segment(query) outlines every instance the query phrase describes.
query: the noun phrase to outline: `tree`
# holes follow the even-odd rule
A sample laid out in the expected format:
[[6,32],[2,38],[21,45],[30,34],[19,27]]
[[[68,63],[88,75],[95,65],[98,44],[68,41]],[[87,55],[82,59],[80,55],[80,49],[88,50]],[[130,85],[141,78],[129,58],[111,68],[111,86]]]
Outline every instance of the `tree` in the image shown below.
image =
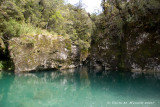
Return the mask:
[[[151,38],[149,40],[153,41],[153,37],[156,42],[158,39],[159,31],[158,32],[159,27],[158,22],[159,24],[159,15],[157,12],[159,11],[160,1],[158,0],[154,0],[150,1],[146,0],[136,0],[138,1],[132,0],[103,0],[102,3],[104,17],[100,19],[103,20],[97,24],[98,26],[97,28],[101,30],[99,35],[103,35],[101,37],[97,37],[98,41],[102,42],[98,44],[103,46],[103,44],[102,44],[106,39],[108,49],[106,53],[108,52],[112,53],[112,55],[106,54],[108,55],[106,60],[108,60],[110,55],[111,56],[115,56],[113,58],[109,58],[114,60],[113,62],[118,62],[116,66],[117,66],[119,70],[125,70],[130,69],[133,63],[138,63],[140,58],[138,54],[135,55],[135,52],[139,50],[140,53],[142,53],[142,50],[137,49],[145,44],[146,45],[145,41],[149,41],[142,36],[142,35],[146,35],[147,38]],[[142,60],[147,59],[142,65],[146,66],[148,60],[152,55],[152,59],[154,55],[157,56],[155,53],[151,55],[148,48],[147,54],[143,52],[143,58],[144,56],[146,57],[140,60]],[[138,45],[137,45],[135,41],[138,40],[139,42],[138,38],[143,41],[143,42]],[[157,49],[158,44],[156,44],[154,48]],[[146,33],[150,34],[147,37]],[[153,44],[150,41],[149,45]],[[147,55],[149,51],[150,55]],[[142,66],[140,64],[136,64],[140,66]],[[101,25],[104,27],[99,27]],[[100,39],[102,38],[103,40]],[[132,57],[134,56],[135,58]]]

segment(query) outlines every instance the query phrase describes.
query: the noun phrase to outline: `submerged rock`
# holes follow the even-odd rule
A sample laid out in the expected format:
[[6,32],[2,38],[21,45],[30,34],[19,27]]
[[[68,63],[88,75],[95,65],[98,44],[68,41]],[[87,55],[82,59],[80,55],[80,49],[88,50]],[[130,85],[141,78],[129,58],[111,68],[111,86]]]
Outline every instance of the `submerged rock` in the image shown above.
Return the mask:
[[42,70],[47,69],[61,69],[72,68],[77,66],[80,64],[80,60],[78,54],[78,50],[79,52],[78,46],[73,46],[70,40],[70,39],[62,37],[63,36],[55,36],[38,35],[34,36],[25,36],[17,38],[14,38],[9,41],[9,49],[11,57],[14,63],[15,68],[15,72],[32,71]]

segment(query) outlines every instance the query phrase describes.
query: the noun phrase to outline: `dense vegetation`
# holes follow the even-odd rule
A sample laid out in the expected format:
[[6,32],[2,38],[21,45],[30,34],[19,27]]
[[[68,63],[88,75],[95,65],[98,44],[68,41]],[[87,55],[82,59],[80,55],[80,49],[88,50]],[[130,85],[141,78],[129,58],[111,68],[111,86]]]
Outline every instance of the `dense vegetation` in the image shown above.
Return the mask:
[[[1,58],[2,62],[4,60],[8,60],[9,58],[9,54],[7,49],[8,45],[8,40],[9,40],[14,37],[27,36],[33,36],[41,34],[42,35],[57,35],[57,36],[61,35],[61,36],[69,38],[72,42],[72,44],[79,46],[81,55],[87,55],[91,40],[90,38],[92,33],[93,25],[87,12],[81,7],[81,3],[79,3],[75,6],[71,5],[72,4],[67,4],[62,0],[0,0],[0,37],[2,42],[0,42],[1,44],[1,55],[8,57],[8,58]],[[83,56],[82,59],[83,61]]]
[[94,54],[95,55],[99,55],[98,56],[96,60],[101,62],[102,63],[106,66],[110,68],[122,70],[127,70],[133,68],[149,69],[150,68],[152,69],[160,64],[160,12],[159,14],[160,8],[160,0],[103,0],[102,6],[103,8],[103,12],[100,16],[93,15],[93,19],[96,25],[96,29],[97,29],[94,34],[92,44],[92,54],[93,52],[92,57],[95,58]]
[[69,4],[65,4],[64,0],[0,0],[0,53],[3,57],[1,58],[0,67],[1,69],[4,65],[4,60],[10,60],[8,49],[8,42],[11,38],[16,37],[31,35],[61,35],[68,38],[72,41],[72,44],[79,46],[80,50],[80,56],[82,56],[82,61],[84,61],[83,56],[87,56],[90,52],[90,61],[94,63],[100,63],[104,66],[113,69],[124,70],[128,70],[134,68],[148,69],[149,68],[153,69],[160,64],[160,12],[160,0],[102,0],[102,4],[103,12],[99,14],[91,14],[87,13],[83,7],[81,1],[75,6]]

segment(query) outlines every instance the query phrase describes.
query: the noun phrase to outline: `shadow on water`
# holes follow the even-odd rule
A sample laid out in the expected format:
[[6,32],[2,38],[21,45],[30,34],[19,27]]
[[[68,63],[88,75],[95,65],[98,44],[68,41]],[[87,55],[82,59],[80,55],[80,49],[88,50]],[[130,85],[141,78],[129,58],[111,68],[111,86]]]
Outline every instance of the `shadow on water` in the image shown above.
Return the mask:
[[126,72],[110,71],[106,71],[92,72],[94,70],[91,70],[89,74],[90,75],[91,87],[92,88],[98,89],[104,91],[102,90],[107,90],[116,94],[124,97],[125,96],[129,96],[146,97],[159,97],[160,99],[160,91],[159,93],[160,87],[160,73],[158,73],[154,74],[154,73],[149,74],[139,73],[141,72],[136,73]]

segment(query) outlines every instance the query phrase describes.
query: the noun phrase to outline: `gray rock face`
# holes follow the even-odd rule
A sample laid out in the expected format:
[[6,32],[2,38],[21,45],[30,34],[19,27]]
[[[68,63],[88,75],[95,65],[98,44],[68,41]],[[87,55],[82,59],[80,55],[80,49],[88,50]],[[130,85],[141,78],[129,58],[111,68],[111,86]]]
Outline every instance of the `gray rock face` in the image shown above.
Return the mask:
[[78,55],[78,51],[79,51],[77,46],[73,46],[70,40],[71,39],[65,39],[64,37],[60,36],[51,36],[41,35],[37,35],[35,36],[26,36],[18,38],[14,38],[9,41],[9,48],[11,57],[14,63],[15,68],[15,72],[32,71],[48,69],[61,69],[72,68],[77,66],[81,63],[80,62]]
[[[133,72],[137,71],[144,72],[160,72],[160,49],[160,44],[158,44],[160,40],[158,38],[156,41],[156,38],[154,41],[147,39],[149,35],[148,33],[142,33],[141,35],[133,39],[128,40],[126,50],[126,56],[125,63],[124,63],[128,71],[133,71]],[[88,65],[96,69],[102,68],[106,70],[110,69],[113,70],[119,70],[119,65],[120,59],[119,57],[121,53],[119,46],[120,45],[113,42],[113,44],[104,34],[104,36],[96,38],[93,38],[91,43],[91,51],[90,55],[88,59]],[[151,37],[151,34],[150,35]],[[157,44],[156,42],[157,41]]]

